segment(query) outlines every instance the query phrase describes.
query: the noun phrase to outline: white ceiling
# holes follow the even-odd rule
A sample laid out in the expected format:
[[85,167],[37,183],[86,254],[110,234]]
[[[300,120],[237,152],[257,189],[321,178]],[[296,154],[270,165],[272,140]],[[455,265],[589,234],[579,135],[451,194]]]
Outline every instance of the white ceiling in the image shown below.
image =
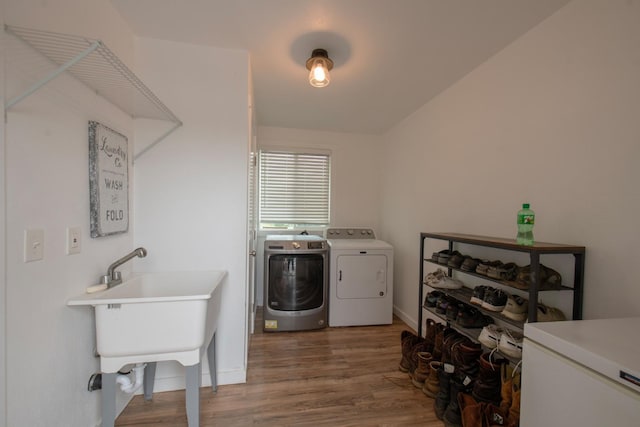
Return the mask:
[[[111,0],[137,36],[148,37],[250,51],[258,125],[376,134],[383,133],[516,39],[566,4],[570,0],[181,0]],[[325,48],[335,63],[329,87],[313,89],[308,83],[305,63],[314,48]]]

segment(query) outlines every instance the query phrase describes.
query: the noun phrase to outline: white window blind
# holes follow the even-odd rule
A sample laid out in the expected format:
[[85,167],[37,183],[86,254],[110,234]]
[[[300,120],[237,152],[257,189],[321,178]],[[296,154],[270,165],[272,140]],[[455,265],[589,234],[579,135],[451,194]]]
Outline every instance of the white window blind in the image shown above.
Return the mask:
[[326,154],[314,154],[265,150],[260,152],[260,173],[259,218],[261,226],[274,227],[292,225],[329,225],[330,189],[330,156]]

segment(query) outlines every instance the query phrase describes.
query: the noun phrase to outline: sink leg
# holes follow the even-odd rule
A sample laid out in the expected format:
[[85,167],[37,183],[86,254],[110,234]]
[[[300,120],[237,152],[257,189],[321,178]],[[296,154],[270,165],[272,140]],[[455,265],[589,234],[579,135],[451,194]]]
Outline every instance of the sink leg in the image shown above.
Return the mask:
[[186,367],[186,408],[188,423],[188,427],[199,427],[199,392],[201,381],[201,363]]
[[144,369],[143,390],[144,388],[144,399],[148,401],[152,399],[154,384],[156,368],[156,362],[148,362]]
[[115,423],[116,413],[115,401],[116,395],[116,381],[117,373],[102,373],[102,394],[101,398],[102,402],[102,427],[113,427]]
[[212,338],[207,349],[207,354],[210,374],[212,391],[217,393],[217,362],[215,352],[215,346],[216,334],[214,333]]

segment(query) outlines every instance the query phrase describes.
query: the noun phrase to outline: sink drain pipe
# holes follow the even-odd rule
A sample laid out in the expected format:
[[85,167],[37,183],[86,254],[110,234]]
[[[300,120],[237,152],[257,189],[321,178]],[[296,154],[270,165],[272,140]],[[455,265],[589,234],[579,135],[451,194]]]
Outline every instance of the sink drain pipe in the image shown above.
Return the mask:
[[144,373],[144,369],[147,364],[139,363],[138,362],[132,370],[134,373],[135,382],[132,381],[128,375],[119,374],[116,378],[116,383],[120,385],[120,389],[124,392],[130,394],[135,392],[141,387],[143,383]]
[[[139,363],[131,370],[134,372],[134,381],[129,377],[129,373],[125,374],[118,374],[116,377],[116,384],[119,384],[122,391],[129,394],[136,392],[143,384],[144,376],[144,369],[147,364]],[[88,387],[88,391],[102,390],[102,373],[97,373],[90,376]]]

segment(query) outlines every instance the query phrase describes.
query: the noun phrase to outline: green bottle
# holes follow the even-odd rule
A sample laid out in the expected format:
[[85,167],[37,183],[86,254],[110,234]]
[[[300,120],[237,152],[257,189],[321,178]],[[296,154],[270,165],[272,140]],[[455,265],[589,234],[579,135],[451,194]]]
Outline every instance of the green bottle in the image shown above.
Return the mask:
[[518,244],[527,246],[531,246],[534,244],[533,229],[535,221],[535,213],[530,209],[530,205],[528,203],[524,203],[521,210],[517,214],[517,221],[518,231],[516,240]]

